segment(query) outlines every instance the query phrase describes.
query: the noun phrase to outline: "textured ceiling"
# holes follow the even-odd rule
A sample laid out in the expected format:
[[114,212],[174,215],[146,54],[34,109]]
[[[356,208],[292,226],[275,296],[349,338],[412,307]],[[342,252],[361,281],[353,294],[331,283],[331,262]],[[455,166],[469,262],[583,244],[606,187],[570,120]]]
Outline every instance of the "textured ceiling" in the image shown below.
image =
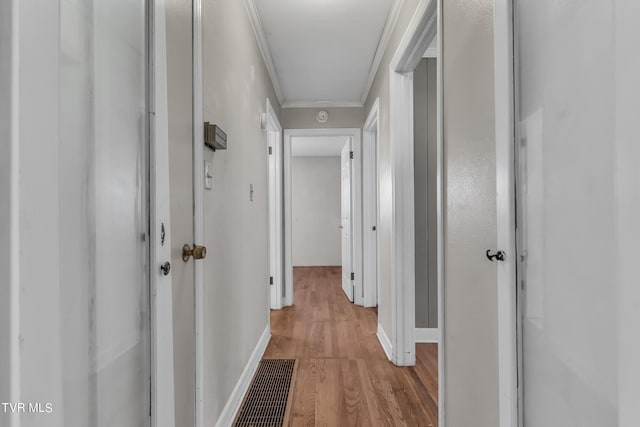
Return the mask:
[[319,101],[338,103],[359,103],[366,88],[370,70],[393,0],[255,0],[256,8],[265,34],[285,104]]

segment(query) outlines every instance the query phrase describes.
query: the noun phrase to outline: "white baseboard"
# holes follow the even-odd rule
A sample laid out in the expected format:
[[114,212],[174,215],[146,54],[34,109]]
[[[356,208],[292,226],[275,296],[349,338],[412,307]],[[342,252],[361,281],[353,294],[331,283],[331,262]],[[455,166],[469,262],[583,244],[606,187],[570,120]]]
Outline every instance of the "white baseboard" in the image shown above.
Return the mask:
[[393,361],[392,354],[392,345],[390,340],[380,323],[378,323],[377,334],[376,334],[381,345],[387,357],[391,361]]
[[235,419],[236,414],[239,409],[260,361],[266,349],[271,337],[270,330],[270,325],[267,325],[260,338],[249,359],[218,420],[214,427],[230,427]]
[[415,343],[439,343],[440,339],[440,330],[437,328],[415,328]]

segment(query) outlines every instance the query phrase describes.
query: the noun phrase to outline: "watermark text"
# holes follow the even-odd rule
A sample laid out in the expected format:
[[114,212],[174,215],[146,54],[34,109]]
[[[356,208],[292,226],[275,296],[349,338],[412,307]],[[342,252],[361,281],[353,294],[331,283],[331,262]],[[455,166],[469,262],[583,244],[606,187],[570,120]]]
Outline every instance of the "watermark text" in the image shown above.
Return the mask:
[[0,402],[2,412],[7,413],[42,413],[49,414],[53,412],[53,404],[49,402],[17,402],[13,403],[9,402]]

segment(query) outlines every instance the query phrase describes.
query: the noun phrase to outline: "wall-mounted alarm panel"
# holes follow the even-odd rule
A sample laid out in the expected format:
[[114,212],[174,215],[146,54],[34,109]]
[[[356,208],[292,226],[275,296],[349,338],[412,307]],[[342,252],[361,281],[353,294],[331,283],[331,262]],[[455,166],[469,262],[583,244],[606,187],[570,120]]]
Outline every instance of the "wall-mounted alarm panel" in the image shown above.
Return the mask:
[[221,129],[216,125],[211,124],[208,122],[204,122],[204,141],[205,145],[214,150],[218,149],[225,150],[227,149],[227,134]]

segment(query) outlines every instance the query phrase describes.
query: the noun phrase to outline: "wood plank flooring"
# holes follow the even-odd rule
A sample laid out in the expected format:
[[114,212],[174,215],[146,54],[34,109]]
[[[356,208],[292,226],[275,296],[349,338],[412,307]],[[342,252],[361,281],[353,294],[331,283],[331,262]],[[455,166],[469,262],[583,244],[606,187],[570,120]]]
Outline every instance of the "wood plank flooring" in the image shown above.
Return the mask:
[[298,358],[298,369],[289,421],[290,426],[378,426],[437,427],[437,344],[418,344],[416,351],[417,363],[415,367],[397,367],[388,361],[376,337],[377,317],[375,309],[356,306],[349,302],[341,288],[341,267],[295,267],[294,272],[294,306],[271,312],[271,341],[265,353],[264,358]]

